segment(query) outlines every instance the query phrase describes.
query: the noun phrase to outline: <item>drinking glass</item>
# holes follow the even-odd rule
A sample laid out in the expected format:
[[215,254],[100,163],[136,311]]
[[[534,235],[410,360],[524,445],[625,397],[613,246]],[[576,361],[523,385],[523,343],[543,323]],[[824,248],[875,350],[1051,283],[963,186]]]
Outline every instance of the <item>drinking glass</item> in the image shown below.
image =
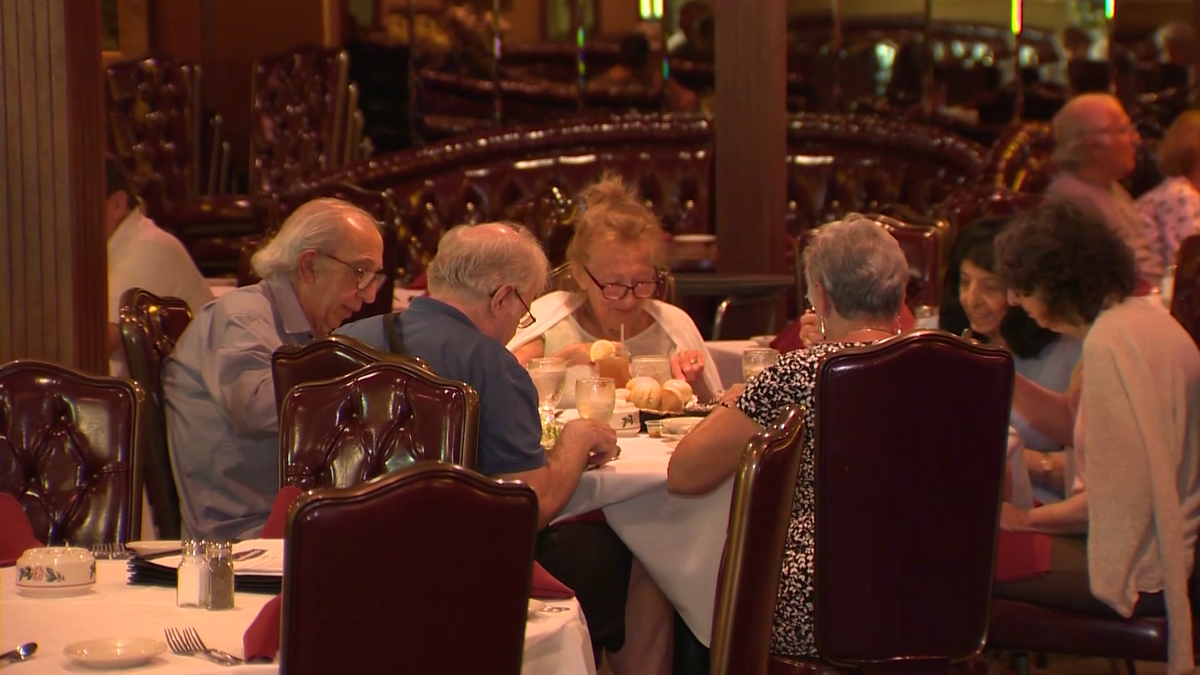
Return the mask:
[[561,358],[536,358],[530,360],[527,368],[538,394],[539,406],[543,412],[552,412],[561,400],[564,394],[566,375],[566,361]]
[[644,355],[632,357],[632,376],[636,378],[642,376],[650,377],[656,380],[661,384],[667,382],[672,377],[669,357],[662,355]]
[[623,388],[630,378],[630,363],[628,351],[622,344],[615,344],[616,350],[613,354],[595,362],[598,377],[611,379]]
[[742,368],[744,379],[747,383],[760,372],[774,363],[780,354],[778,350],[769,348],[755,348],[744,350],[742,356]]
[[583,378],[576,381],[575,392],[576,405],[581,418],[590,419],[607,424],[610,420],[613,414],[615,406],[615,386],[613,378]]
[[1162,280],[1161,289],[1161,295],[1165,304],[1169,307],[1172,299],[1176,273],[1177,265],[1172,265],[1168,267]]

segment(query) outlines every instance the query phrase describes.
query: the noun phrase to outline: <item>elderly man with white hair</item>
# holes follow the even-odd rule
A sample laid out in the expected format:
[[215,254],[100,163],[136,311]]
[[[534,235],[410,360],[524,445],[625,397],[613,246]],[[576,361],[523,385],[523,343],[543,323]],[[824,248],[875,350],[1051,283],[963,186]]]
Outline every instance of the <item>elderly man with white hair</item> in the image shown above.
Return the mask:
[[365,303],[372,302],[382,280],[382,235],[373,218],[358,208],[337,199],[318,199],[304,204],[285,221],[273,239],[253,256],[252,265],[263,282],[231,291],[199,311],[164,364],[163,381],[172,468],[180,499],[185,536],[217,540],[255,537],[268,518],[278,487],[278,420],[271,368],[272,353],[283,344],[296,345],[330,333]]
[[362,319],[337,331],[384,350],[422,358],[440,376],[469,383],[480,395],[480,424],[477,470],[497,478],[525,481],[538,495],[540,529],[535,557],[546,569],[576,592],[584,611],[597,655],[606,648],[615,673],[668,673],[670,668],[671,606],[614,532],[602,520],[571,521],[550,525],[574,493],[584,469],[609,462],[617,452],[615,432],[607,425],[583,418],[566,423],[553,447],[543,446],[537,392],[529,374],[505,346],[517,331],[535,322],[528,304],[548,286],[549,264],[540,243],[522,226],[495,223],[453,228],[443,236],[428,270],[428,297],[415,298],[404,313]]
[[1056,144],[1055,158],[1061,169],[1047,189],[1047,195],[1065,200],[1098,214],[1133,250],[1140,277],[1147,289],[1160,285],[1165,270],[1159,252],[1158,231],[1143,218],[1131,197],[1119,181],[1132,173],[1136,166],[1136,152],[1140,138],[1134,125],[1119,101],[1109,94],[1091,93],[1075,97],[1058,112],[1053,121]]

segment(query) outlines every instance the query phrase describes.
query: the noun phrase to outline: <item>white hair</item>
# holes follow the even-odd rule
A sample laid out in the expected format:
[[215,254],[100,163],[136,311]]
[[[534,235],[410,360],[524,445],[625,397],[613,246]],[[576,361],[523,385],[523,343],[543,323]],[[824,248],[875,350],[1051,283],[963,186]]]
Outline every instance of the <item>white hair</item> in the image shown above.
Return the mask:
[[824,289],[837,312],[845,318],[892,318],[901,311],[909,275],[906,259],[897,241],[877,221],[853,212],[842,219],[816,228],[802,255],[807,284],[819,283]]
[[1095,92],[1078,95],[1067,102],[1052,119],[1052,124],[1055,140],[1054,160],[1063,168],[1075,172],[1089,159],[1088,146],[1089,137],[1095,129],[1093,123],[1099,107],[1103,106],[1109,109],[1121,108],[1120,102],[1110,94]]
[[[481,300],[489,297],[504,284],[512,284],[533,296],[539,295],[549,284],[549,263],[541,244],[525,227],[511,223],[490,223],[477,225],[460,225],[449,230],[440,240],[438,250],[427,271],[429,292],[434,296],[449,295],[469,300]],[[502,236],[496,227],[508,228],[518,236]]]
[[342,200],[331,198],[321,198],[307,202],[294,211],[283,223],[273,238],[253,255],[251,263],[256,274],[263,279],[279,276],[292,276],[296,273],[300,255],[307,250],[313,250],[330,255],[345,235],[347,228],[359,223],[372,223],[378,232],[378,226],[373,217],[361,209]]

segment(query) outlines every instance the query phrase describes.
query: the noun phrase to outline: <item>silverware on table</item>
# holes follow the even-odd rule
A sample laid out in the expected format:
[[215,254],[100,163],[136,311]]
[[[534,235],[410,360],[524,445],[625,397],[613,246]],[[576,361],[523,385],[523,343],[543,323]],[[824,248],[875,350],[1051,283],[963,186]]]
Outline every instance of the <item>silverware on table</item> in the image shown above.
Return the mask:
[[37,651],[38,645],[34,642],[21,644],[18,648],[0,654],[0,666],[27,660]]
[[90,550],[94,558],[98,560],[125,560],[131,558],[132,554],[127,550],[123,544],[115,543],[101,543],[93,546]]
[[244,664],[245,660],[222,650],[209,648],[205,645],[195,629],[190,627],[182,629],[167,628],[164,632],[168,645],[173,653],[186,656],[200,656],[223,666],[231,666]]

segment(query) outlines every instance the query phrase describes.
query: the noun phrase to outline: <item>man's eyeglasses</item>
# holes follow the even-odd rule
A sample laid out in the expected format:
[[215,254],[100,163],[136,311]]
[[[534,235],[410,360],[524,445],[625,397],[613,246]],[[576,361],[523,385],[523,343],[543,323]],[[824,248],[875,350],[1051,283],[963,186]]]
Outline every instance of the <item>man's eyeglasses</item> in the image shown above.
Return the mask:
[[[517,325],[518,329],[525,329],[535,323],[536,319],[532,314],[529,306],[520,295],[518,290],[514,287],[514,295],[525,309],[525,313],[519,320]],[[489,295],[493,297],[499,292],[500,288],[498,288]]]
[[357,289],[361,291],[381,285],[386,277],[384,271],[379,271],[364,269],[352,263],[347,262],[327,253],[321,252],[322,255],[355,271],[358,275],[356,283]]
[[641,299],[649,299],[654,297],[661,285],[662,281],[661,273],[657,273],[654,281],[637,281],[632,286],[619,283],[602,283],[584,266],[584,271],[601,290],[602,297],[609,300],[619,300],[625,298],[631,290],[635,297]]

